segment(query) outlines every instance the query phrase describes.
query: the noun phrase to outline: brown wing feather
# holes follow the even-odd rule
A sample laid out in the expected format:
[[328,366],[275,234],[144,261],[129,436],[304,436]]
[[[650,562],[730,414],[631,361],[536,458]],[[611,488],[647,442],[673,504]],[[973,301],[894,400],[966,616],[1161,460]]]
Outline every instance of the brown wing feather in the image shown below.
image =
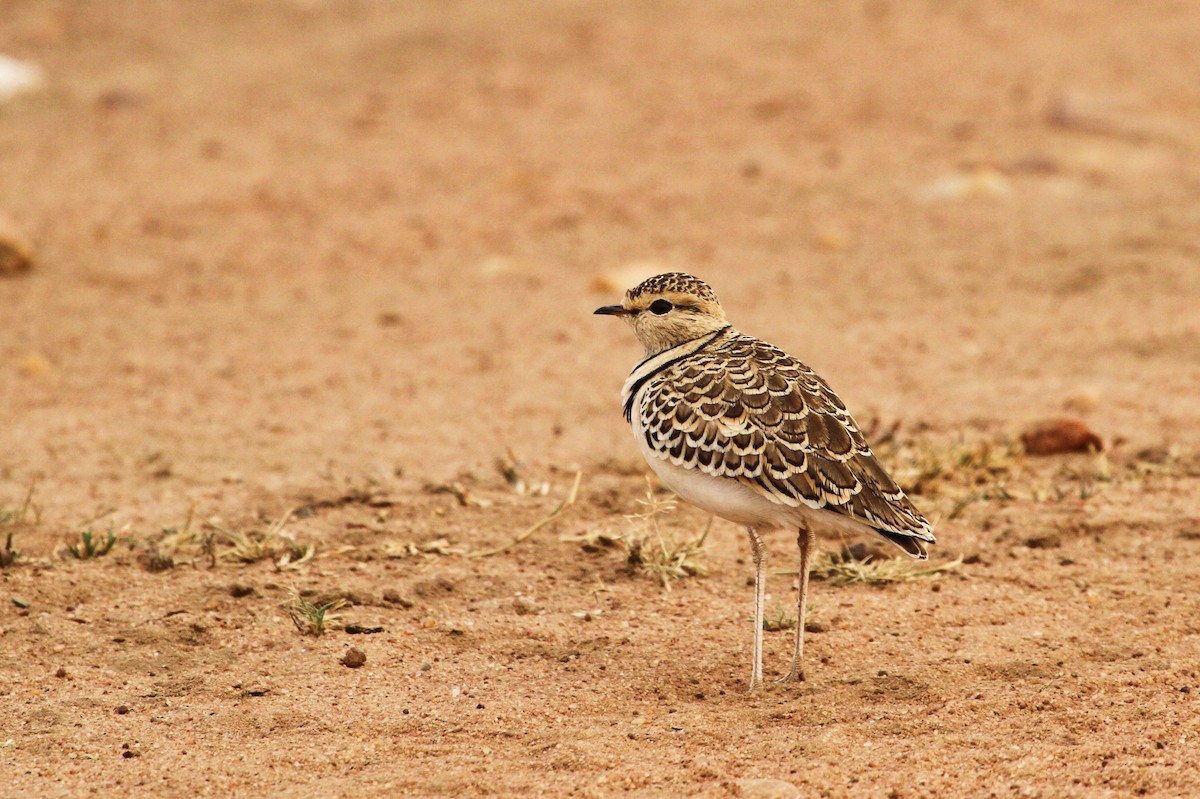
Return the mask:
[[647,384],[638,408],[646,441],[659,456],[675,464],[718,476],[736,479],[772,501],[794,507],[801,504],[841,512],[877,530],[913,554],[924,554],[919,541],[934,541],[929,524],[876,459],[853,418],[831,388],[807,366],[772,345],[730,330],[720,341],[654,376]]

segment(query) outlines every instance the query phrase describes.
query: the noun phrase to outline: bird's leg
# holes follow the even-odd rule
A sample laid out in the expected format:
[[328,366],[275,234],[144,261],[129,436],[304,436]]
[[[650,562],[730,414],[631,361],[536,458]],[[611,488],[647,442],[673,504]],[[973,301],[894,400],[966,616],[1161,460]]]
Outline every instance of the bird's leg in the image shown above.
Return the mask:
[[801,555],[799,573],[799,586],[796,619],[796,633],[793,659],[788,673],[777,681],[783,683],[795,678],[801,681],[805,680],[802,662],[810,565],[810,556],[814,540],[814,536],[808,525],[800,526],[798,538]]
[[750,538],[755,569],[755,603],[754,626],[754,644],[752,674],[749,687],[752,692],[761,686],[762,679],[763,618],[764,614],[765,584],[765,565],[767,557],[767,551],[756,529],[748,526],[747,531]]

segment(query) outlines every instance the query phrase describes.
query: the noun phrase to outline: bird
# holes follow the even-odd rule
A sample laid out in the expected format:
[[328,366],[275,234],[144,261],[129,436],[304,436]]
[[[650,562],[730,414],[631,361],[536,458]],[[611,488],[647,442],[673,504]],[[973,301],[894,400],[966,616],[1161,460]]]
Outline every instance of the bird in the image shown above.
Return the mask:
[[627,291],[621,304],[597,308],[594,313],[624,319],[644,349],[644,357],[631,371],[622,389],[623,410],[642,455],[663,484],[694,506],[746,528],[755,566],[754,636],[750,691],[762,687],[763,622],[767,552],[761,533],[779,528],[797,530],[800,558],[795,640],[790,670],[776,682],[804,681],[803,650],[809,574],[816,531],[877,534],[918,560],[927,558],[926,545],[936,543],[931,525],[877,460],[858,425],[834,390],[808,366],[770,343],[738,331],[730,323],[713,289],[703,280],[681,271],[652,276]]

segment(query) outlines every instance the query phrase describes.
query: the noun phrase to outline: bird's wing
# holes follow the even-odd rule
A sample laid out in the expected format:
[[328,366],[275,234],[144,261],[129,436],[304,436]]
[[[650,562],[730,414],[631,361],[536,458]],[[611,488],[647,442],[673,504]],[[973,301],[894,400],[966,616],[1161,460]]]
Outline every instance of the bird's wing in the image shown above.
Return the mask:
[[845,406],[828,385],[807,366],[773,346],[752,337],[732,333],[725,340],[675,363],[649,380],[636,408],[645,438],[652,452],[672,464],[739,481],[773,502],[793,507],[803,505],[840,512],[873,528],[914,555],[925,554],[918,541],[934,542],[930,525],[881,466]]

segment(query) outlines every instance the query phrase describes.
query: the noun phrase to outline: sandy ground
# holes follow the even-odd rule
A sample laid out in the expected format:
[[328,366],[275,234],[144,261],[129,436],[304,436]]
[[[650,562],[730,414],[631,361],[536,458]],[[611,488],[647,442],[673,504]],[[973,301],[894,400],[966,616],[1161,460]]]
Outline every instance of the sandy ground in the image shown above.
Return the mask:
[[[7,796],[471,796],[1188,797],[1200,795],[1200,594],[1200,273],[1196,232],[1200,223],[1200,18],[1188,2],[1128,9],[1125,3],[780,3],[156,2],[0,0],[0,52],[40,64],[46,87],[0,104],[0,210],[34,247],[34,270],[0,280],[0,530],[23,555],[0,573],[0,763]],[[748,695],[752,575],[742,531],[718,520],[700,560],[708,572],[663,586],[599,537],[644,535],[645,471],[619,413],[618,388],[640,353],[624,326],[589,314],[641,271],[684,268],[712,282],[737,326],[781,345],[821,371],[863,421],[897,433],[880,447],[939,526],[934,563],[965,559],[939,576],[886,585],[814,582],[808,682]],[[1023,457],[1009,443],[1031,421],[1064,413],[1081,418],[1106,440],[1107,456]],[[280,607],[296,591],[314,602],[349,601],[324,636],[303,636]],[[251,544],[292,508],[272,556],[243,566],[223,529]],[[121,539],[107,556],[75,561],[61,547],[111,525]],[[482,558],[552,512],[580,472],[579,501],[516,547]],[[685,507],[657,518],[668,540],[694,536],[706,518]],[[767,671],[785,669],[791,632],[768,634]],[[772,539],[773,566],[785,571],[796,557],[789,535]],[[791,576],[773,575],[770,608],[792,604]],[[342,665],[350,646],[367,655],[360,669]]]

